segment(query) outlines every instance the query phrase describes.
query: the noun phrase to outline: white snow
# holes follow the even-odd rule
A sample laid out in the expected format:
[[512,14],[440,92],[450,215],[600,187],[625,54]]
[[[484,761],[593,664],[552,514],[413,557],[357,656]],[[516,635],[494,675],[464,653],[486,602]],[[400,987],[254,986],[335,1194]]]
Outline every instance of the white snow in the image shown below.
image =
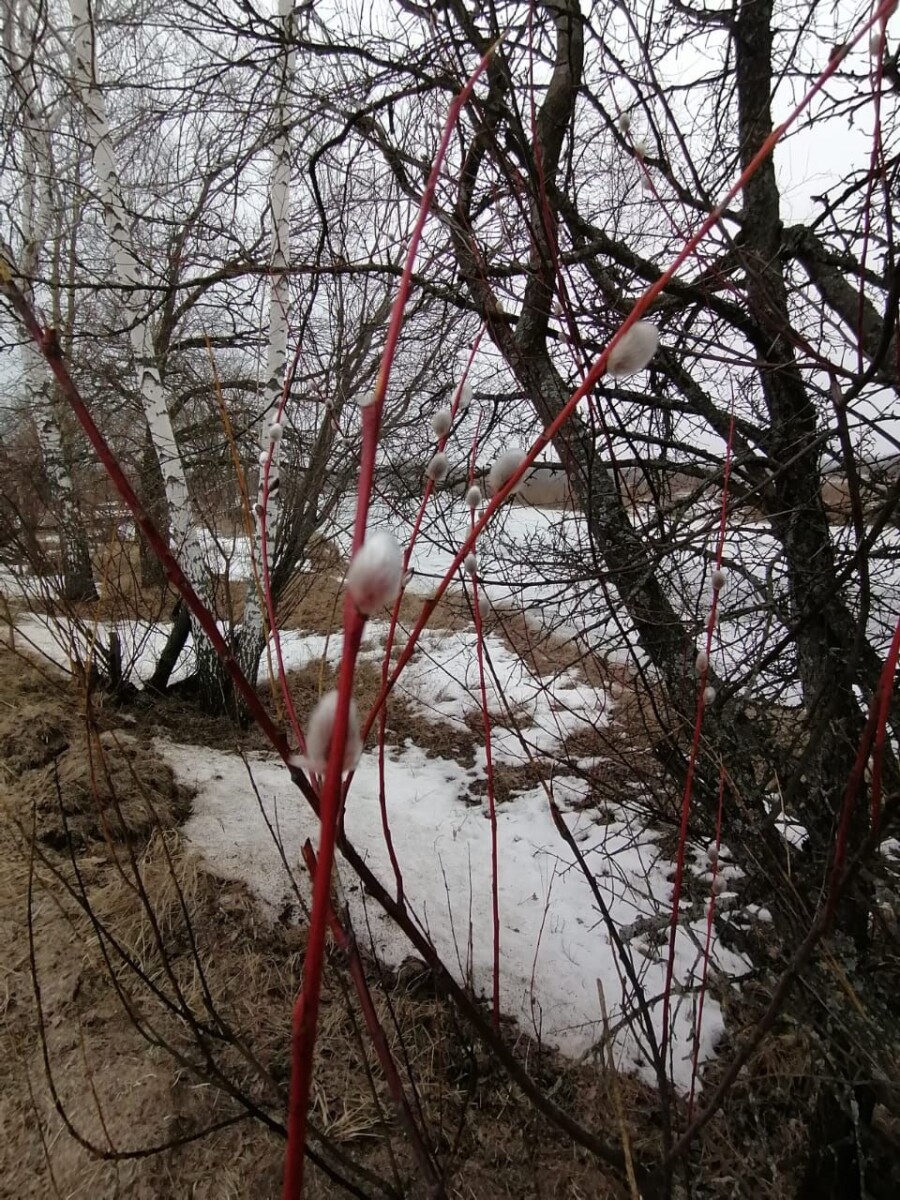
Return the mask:
[[[576,639],[580,648],[612,662],[647,668],[647,662],[614,588],[592,569],[593,552],[582,517],[569,511],[505,505],[478,538],[479,589],[502,618],[507,611],[523,617],[537,631],[551,630],[557,637]],[[720,592],[718,616],[710,654],[710,667],[740,693],[788,706],[802,703],[790,639],[777,656],[770,651],[786,634],[785,618],[789,611],[785,571],[777,543],[765,523],[748,522],[728,528],[725,545],[728,585]],[[663,579],[676,607],[688,623],[702,630],[708,617],[714,582],[715,520],[699,511],[686,517],[663,566]],[[414,573],[407,591],[429,596],[446,573],[471,525],[465,497],[445,490],[433,497],[409,563]],[[885,652],[898,616],[897,598],[900,579],[900,532],[889,528],[880,534],[870,558],[871,603],[867,631],[877,651]],[[235,583],[252,578],[250,541],[243,535],[214,536],[208,529],[197,533],[208,570]],[[0,567],[0,590],[10,598],[38,601],[58,593],[59,580],[35,578],[22,568]],[[408,545],[412,520],[379,500],[373,503],[369,528],[389,530],[401,545]],[[324,530],[344,553],[349,553],[353,506],[348,500],[334,526]],[[835,525],[833,534],[841,561],[848,561],[855,549],[852,529]],[[705,634],[698,635],[698,649],[705,649]]]
[[[94,659],[99,659],[109,646],[110,633],[119,634],[124,677],[139,686],[150,678],[171,630],[171,624],[132,620],[114,622],[98,621],[93,623],[70,621],[41,614],[30,614],[17,617],[14,636],[25,647],[43,656],[64,669],[70,669],[76,664],[86,666]],[[171,683],[185,678],[192,670],[193,650],[190,639],[179,657],[171,678]]]
[[[584,683],[579,673],[573,670],[558,671],[552,678],[541,678],[532,673],[522,659],[493,633],[483,636],[488,707],[494,726],[492,739],[495,760],[516,763],[527,759],[522,740],[536,753],[556,748],[563,739],[579,730],[604,728],[609,721],[610,702],[604,692]],[[463,727],[481,708],[476,631],[425,630],[421,635],[415,653],[399,677],[395,691],[414,704],[426,720]]]
[[[152,674],[159,655],[172,629],[171,622],[152,623],[133,620],[85,622],[72,621],[43,614],[28,614],[16,617],[15,636],[26,647],[67,670],[75,663],[84,665],[108,646],[110,633],[118,633],[121,645],[123,675],[139,688]],[[342,636],[339,631],[329,636],[287,630],[280,633],[282,655],[286,671],[300,670],[312,663],[324,662],[331,665],[339,663],[342,651]],[[366,627],[360,658],[380,661],[381,650],[388,627],[387,623],[370,621]],[[189,633],[186,645],[178,659],[170,682],[175,682],[188,676],[194,668],[193,640]],[[269,649],[274,666],[274,643],[270,638]],[[268,661],[264,655],[263,670]]]
[[[498,811],[502,1008],[528,1032],[578,1056],[596,1046],[602,1036],[597,981],[602,982],[621,1066],[653,1080],[643,1036],[630,1007],[623,1018],[619,963],[585,877],[553,825],[545,793],[540,787],[516,796]],[[482,993],[490,992],[492,951],[489,823],[483,800],[473,806],[469,788],[483,778],[483,767],[464,768],[409,746],[386,751],[386,793],[392,836],[410,908],[448,966]],[[245,881],[273,913],[298,912],[295,887],[285,867],[279,844],[303,897],[309,894],[298,859],[305,838],[317,839],[317,822],[281,764],[271,757],[242,758],[206,748],[156,743],[181,780],[197,790],[185,834],[215,874]],[[654,836],[623,812],[599,823],[595,814],[571,811],[571,802],[584,800],[585,785],[576,779],[554,781],[556,799],[618,927],[669,911],[672,865],[660,856]],[[676,1086],[689,1089],[698,981],[701,975],[705,921],[701,917],[677,930],[671,1068]],[[347,834],[389,891],[396,889],[381,829],[376,754],[367,751],[359,762],[346,807]],[[344,869],[343,881],[357,935],[365,941],[371,928],[374,948],[387,963],[399,964],[412,948]],[[663,952],[635,938],[630,946],[659,1031],[665,968]],[[701,1062],[712,1054],[723,1027],[718,1003],[707,993],[700,1047]],[[712,966],[728,974],[744,970],[743,960],[716,943]],[[260,799],[256,800],[247,774],[251,771]]]

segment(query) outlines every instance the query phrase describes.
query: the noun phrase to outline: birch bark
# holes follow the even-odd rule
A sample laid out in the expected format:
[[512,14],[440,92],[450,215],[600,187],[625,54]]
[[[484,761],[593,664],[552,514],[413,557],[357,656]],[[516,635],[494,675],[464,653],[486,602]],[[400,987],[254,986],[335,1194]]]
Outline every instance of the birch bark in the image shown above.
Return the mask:
[[170,418],[166,394],[155,359],[152,331],[144,313],[143,301],[147,292],[141,267],[135,255],[108,123],[105,100],[96,79],[95,38],[88,0],[70,0],[73,23],[72,38],[72,61],[74,82],[83,105],[105,225],[111,242],[116,273],[122,288],[121,302],[128,320],[142,404],[164,481],[171,522],[173,543],[194,586],[206,589],[205,571],[194,527],[192,506],[183,463]]
[[[60,594],[63,600],[77,602],[97,600],[97,593],[93,577],[87,536],[76,498],[69,455],[64,438],[59,401],[40,353],[29,340],[23,344],[24,384],[57,517],[59,542]],[[54,177],[50,133],[40,111],[40,94],[33,66],[34,61],[22,16],[11,9],[4,27],[5,50],[13,70],[10,76],[23,113],[24,181],[22,196],[22,248],[20,267],[28,300],[34,305],[34,281],[38,274],[53,212],[50,180]]]
[[[209,594],[209,580],[196,531],[193,509],[185,469],[170,417],[166,392],[156,360],[152,330],[146,316],[145,301],[147,293],[143,270],[135,254],[103,96],[96,73],[95,38],[89,0],[69,0],[72,17],[72,70],[75,87],[82,102],[105,226],[110,239],[117,278],[122,287],[121,302],[128,322],[142,405],[164,485],[169,514],[171,543],[192,585],[202,597]],[[195,627],[194,636],[201,693],[216,685],[218,674],[210,646]]]
[[[288,265],[290,254],[290,168],[289,105],[296,58],[293,46],[293,0],[279,0],[278,15],[283,30],[284,44],[273,114],[277,134],[273,143],[273,159],[269,190],[269,203],[272,225],[270,265],[269,333],[265,382],[262,390],[263,412],[260,430],[260,462],[256,520],[256,540],[255,553],[260,587],[249,586],[238,643],[238,658],[248,678],[255,679],[266,643],[266,616],[262,587],[270,586],[275,560],[276,540],[281,519],[280,432],[277,426],[273,437],[273,424],[279,416],[285,379],[288,337]],[[268,581],[264,578],[263,563],[267,566]]]

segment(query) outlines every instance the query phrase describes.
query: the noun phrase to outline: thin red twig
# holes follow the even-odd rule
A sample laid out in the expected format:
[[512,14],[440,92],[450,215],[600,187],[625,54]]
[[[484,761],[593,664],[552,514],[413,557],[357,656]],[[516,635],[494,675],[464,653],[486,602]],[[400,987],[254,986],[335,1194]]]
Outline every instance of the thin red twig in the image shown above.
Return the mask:
[[[302,1194],[308,1098],[310,1093],[323,964],[330,882],[341,806],[341,781],[356,663],[365,621],[347,594],[344,604],[344,644],[337,689],[338,697],[327,768],[320,796],[319,867],[314,884],[309,931],[305,959],[299,1027],[293,1042],[291,1086],[283,1194],[284,1200],[299,1200]],[[362,412],[363,438],[352,552],[358,551],[364,540],[373,485],[381,413],[403,322],[416,255],[450,140],[461,112],[494,52],[491,46],[450,107],[439,147],[431,170],[408,247],[404,270],[393,306],[385,348],[372,399]]]
[[[714,584],[706,632],[706,662],[700,674],[695,722],[683,794],[673,894],[668,952],[663,999],[661,1050],[664,1061],[669,1037],[669,1016],[675,957],[675,946],[685,863],[688,826],[701,733],[706,703],[706,691],[713,634],[716,627],[720,588]],[[720,571],[727,523],[727,512],[732,455],[731,451],[734,428],[734,416],[732,412],[723,476],[722,499],[716,557],[716,569]]]
[[691,1086],[688,1105],[688,1120],[690,1120],[693,1112],[698,1067],[704,1005],[708,979],[709,964],[717,894],[716,889],[716,882],[719,876],[721,839],[726,773],[723,765],[720,769],[715,838],[713,845],[714,855],[711,864],[710,900],[707,910],[706,930],[703,955],[703,966],[695,1027],[692,1063]]

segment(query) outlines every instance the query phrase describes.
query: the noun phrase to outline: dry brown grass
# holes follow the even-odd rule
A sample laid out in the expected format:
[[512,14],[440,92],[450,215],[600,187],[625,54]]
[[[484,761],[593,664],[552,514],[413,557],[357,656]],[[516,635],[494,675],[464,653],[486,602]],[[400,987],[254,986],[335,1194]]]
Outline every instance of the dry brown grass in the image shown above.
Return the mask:
[[171,769],[147,746],[123,731],[109,731],[96,735],[92,732],[76,736],[55,760],[40,770],[31,772],[21,791],[25,800],[32,804],[38,839],[62,849],[71,841],[84,845],[98,838],[115,841],[149,837],[157,828],[169,828],[187,815],[188,800],[176,783]]

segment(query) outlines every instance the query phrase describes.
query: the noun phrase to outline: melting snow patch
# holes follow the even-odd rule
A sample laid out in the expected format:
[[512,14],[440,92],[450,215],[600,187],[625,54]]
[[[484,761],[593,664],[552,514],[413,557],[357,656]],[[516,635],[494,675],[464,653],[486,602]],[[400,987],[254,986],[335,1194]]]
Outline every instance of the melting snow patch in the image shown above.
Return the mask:
[[[491,634],[484,636],[485,666],[488,708],[495,718],[492,739],[498,761],[517,763],[528,758],[522,740],[536,753],[553,749],[568,736],[580,730],[604,728],[608,722],[608,703],[604,693],[584,683],[577,671],[561,671],[551,678],[540,678],[499,638]],[[414,655],[397,682],[396,691],[414,704],[426,719],[462,727],[481,707],[476,632],[439,630],[423,632]],[[522,737],[513,729],[502,728],[506,724],[516,724],[522,732]]]
[[[502,1007],[528,1032],[577,1055],[594,1048],[602,1037],[597,985],[601,981],[616,1032],[616,1051],[621,1065],[653,1080],[643,1034],[630,1017],[622,1021],[622,992],[616,955],[584,872],[554,826],[543,789],[537,787],[502,806],[498,813]],[[492,947],[489,825],[484,807],[463,803],[471,784],[483,778],[482,765],[467,769],[410,747],[386,754],[386,790],[392,835],[410,908],[444,960],[461,980],[471,976],[480,991],[490,992]],[[181,780],[197,790],[185,834],[217,875],[245,881],[274,912],[297,911],[297,895],[308,893],[298,854],[305,837],[317,839],[317,822],[277,759],[259,756],[248,760],[204,748],[156,743]],[[662,857],[654,835],[621,813],[598,824],[594,813],[564,810],[584,799],[584,784],[566,780],[558,796],[567,823],[618,927],[663,919],[670,900],[672,864]],[[676,940],[672,1059],[676,1086],[689,1088],[697,986],[701,973],[705,921],[680,926]],[[389,891],[395,886],[380,824],[377,756],[367,752],[361,759],[347,800],[347,834]],[[344,877],[352,919],[360,937],[370,927],[376,952],[389,964],[398,964],[410,952],[407,941],[350,877]],[[658,1038],[665,965],[660,948],[634,940],[636,967],[651,1003]],[[721,1013],[712,995],[707,995],[700,1050],[701,1060],[711,1055],[722,1030]],[[720,972],[744,970],[743,960],[715,943],[712,962]],[[252,772],[260,800],[251,789],[248,771]]]

